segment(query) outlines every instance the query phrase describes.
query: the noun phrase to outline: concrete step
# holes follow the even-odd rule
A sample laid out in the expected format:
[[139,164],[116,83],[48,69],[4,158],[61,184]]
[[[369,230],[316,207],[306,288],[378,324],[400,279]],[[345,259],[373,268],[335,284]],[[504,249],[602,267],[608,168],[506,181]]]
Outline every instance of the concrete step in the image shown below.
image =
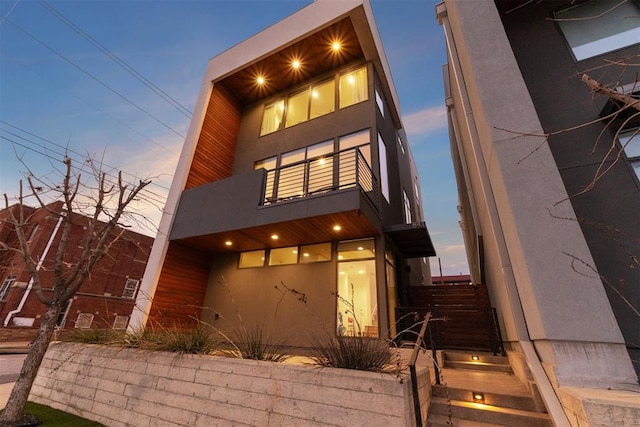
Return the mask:
[[475,351],[468,351],[446,350],[444,352],[444,357],[445,363],[448,361],[474,362],[478,362],[509,365],[508,357],[499,355],[494,355],[490,353]]
[[461,401],[473,402],[473,392],[479,392],[483,394],[485,404],[500,407],[518,409],[527,411],[540,412],[540,409],[531,395],[524,395],[509,393],[497,393],[481,387],[471,389],[460,387],[453,387],[445,385],[432,385],[432,393],[434,397],[448,398]]
[[474,361],[447,361],[446,358],[444,364],[445,368],[460,369],[472,370],[489,372],[512,373],[512,370],[509,364],[499,364],[486,362]]
[[525,427],[550,427],[554,426],[547,414],[510,408],[504,408],[491,405],[455,400],[450,400],[440,397],[433,397],[430,405],[429,416],[438,415],[448,416],[450,411],[452,417],[460,420],[464,420],[502,426]]
[[451,426],[459,427],[492,427],[496,425],[491,423],[486,423],[470,420],[463,419],[459,419],[454,417],[449,418],[449,417],[445,415],[435,414],[430,414],[427,421],[427,427],[453,427]]

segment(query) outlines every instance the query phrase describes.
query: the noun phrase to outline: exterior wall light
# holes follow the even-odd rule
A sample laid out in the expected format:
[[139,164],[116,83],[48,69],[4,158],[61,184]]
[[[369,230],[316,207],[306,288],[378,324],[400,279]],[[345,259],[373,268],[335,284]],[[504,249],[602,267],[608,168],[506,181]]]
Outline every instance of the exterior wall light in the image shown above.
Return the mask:
[[474,404],[475,403],[479,403],[484,404],[484,393],[480,392],[472,392],[472,396]]
[[471,357],[472,361],[478,361],[480,360],[479,356],[475,355],[472,355]]

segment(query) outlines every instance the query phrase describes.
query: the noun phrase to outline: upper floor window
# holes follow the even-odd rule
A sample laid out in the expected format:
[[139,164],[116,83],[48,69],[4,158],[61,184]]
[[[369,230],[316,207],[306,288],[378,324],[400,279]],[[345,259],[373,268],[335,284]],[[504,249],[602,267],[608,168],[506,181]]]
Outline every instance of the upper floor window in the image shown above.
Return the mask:
[[13,285],[16,280],[16,276],[15,275],[11,275],[11,276],[6,277],[4,281],[0,287],[0,300],[4,300],[6,297],[11,286],[12,285]]
[[282,120],[284,112],[284,102],[283,98],[265,106],[261,128],[260,136],[265,135],[279,130]]
[[[303,89],[265,105],[260,132],[260,136],[266,135],[279,130],[283,127],[290,127],[327,114],[334,112],[336,108],[336,77],[331,79],[307,86]],[[339,109],[364,101],[368,99],[367,66],[365,65],[357,69],[338,75],[339,87]]]
[[127,280],[125,284],[122,296],[124,298],[132,299],[135,298],[135,295],[138,288],[139,282],[139,280],[135,279],[127,279]]
[[376,103],[381,114],[384,118],[384,104],[382,98],[379,93],[377,89],[375,91],[375,95]]
[[367,74],[366,65],[356,70],[340,76],[339,83],[340,109],[364,101],[368,99],[368,93]]
[[581,60],[593,57],[608,52],[636,44],[640,42],[640,8],[634,0],[628,0],[624,2],[620,0],[592,0],[555,13],[555,17],[577,60]]
[[640,128],[636,128],[619,133],[619,141],[624,151],[626,156],[638,179],[640,179]]

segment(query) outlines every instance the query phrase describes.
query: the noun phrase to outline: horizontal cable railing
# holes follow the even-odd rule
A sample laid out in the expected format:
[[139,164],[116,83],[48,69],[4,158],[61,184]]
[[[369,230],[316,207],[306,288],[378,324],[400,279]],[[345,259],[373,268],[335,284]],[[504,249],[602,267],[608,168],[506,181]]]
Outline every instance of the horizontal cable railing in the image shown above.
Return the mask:
[[344,189],[357,187],[367,196],[376,209],[379,209],[379,193],[376,179],[367,160],[358,147],[312,158],[275,169],[267,171],[264,193],[263,204],[267,205]]

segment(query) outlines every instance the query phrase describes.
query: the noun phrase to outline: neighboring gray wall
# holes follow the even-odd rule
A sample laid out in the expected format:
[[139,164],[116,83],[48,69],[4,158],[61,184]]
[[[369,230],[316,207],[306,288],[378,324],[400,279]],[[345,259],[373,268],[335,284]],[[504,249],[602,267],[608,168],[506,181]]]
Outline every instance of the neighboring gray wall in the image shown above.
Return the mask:
[[[633,387],[635,376],[623,346],[623,340],[605,293],[602,282],[575,263],[568,253],[588,263],[594,263],[579,224],[561,219],[576,216],[570,203],[555,204],[568,196],[549,147],[530,133],[541,132],[542,128],[493,2],[488,0],[468,1],[445,1],[451,33],[447,35],[449,47],[455,50],[451,65],[456,65],[451,82],[457,92],[461,87],[465,93],[454,97],[454,108],[469,169],[476,175],[471,176],[483,235],[494,238],[495,247],[487,247],[487,283],[499,302],[499,310],[505,318],[508,340],[533,340],[545,366],[557,384],[602,387]],[[518,326],[518,302],[522,308],[526,322],[525,334]]]
[[[556,10],[568,6],[573,2],[568,1],[535,4],[501,16],[518,64],[545,132],[554,132],[597,120],[608,98],[602,95],[594,95],[579,78],[586,72],[604,84],[621,85],[637,82],[637,69],[623,64],[617,65],[611,63],[621,58],[630,58],[640,53],[640,44],[576,63],[557,23],[547,19]],[[611,168],[590,192],[571,198],[576,218],[581,227],[598,271],[606,281],[605,289],[623,335],[629,347],[634,347],[640,352],[640,290],[640,185],[632,169],[622,160],[615,164],[611,155],[602,170]],[[621,123],[617,122],[608,127],[605,122],[550,136],[549,145],[568,193],[574,194],[585,188],[593,179],[600,164],[611,148],[614,136]],[[640,374],[640,359],[635,368]]]
[[[308,426],[372,426],[389,427],[414,425],[411,380],[405,375],[402,382],[394,375],[311,366],[283,364],[209,356],[177,354],[68,343],[53,343],[48,350],[31,392],[31,400],[111,426],[149,426],[174,425],[209,427],[214,425],[265,426],[301,425]],[[418,383],[424,420],[428,406],[430,385],[428,369],[419,372]]]

